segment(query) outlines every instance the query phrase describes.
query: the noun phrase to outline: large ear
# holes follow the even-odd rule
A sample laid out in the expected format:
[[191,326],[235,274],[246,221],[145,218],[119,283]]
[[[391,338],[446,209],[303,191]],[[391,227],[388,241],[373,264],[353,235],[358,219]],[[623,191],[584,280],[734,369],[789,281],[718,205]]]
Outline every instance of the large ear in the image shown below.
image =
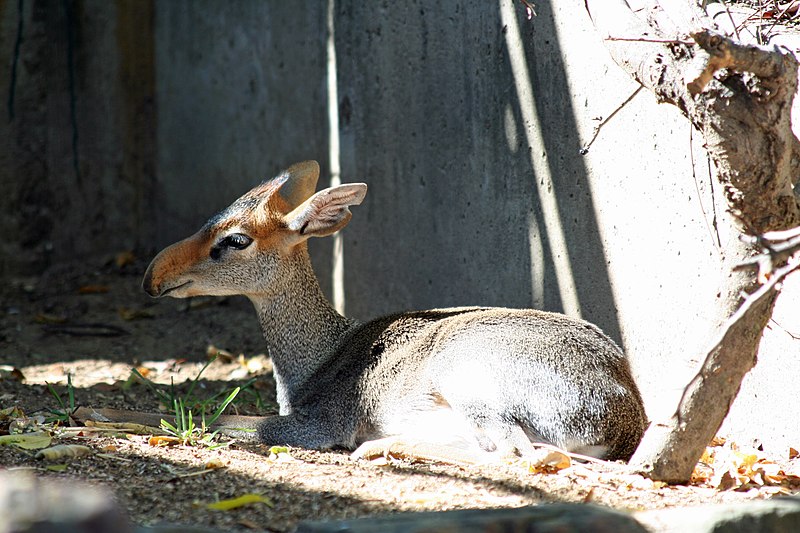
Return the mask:
[[310,197],[315,192],[320,172],[319,164],[316,161],[310,160],[292,165],[273,180],[279,183],[277,191],[281,198],[288,204],[289,210],[293,210]]
[[340,185],[323,190],[315,194],[295,209],[284,218],[288,228],[305,237],[315,236],[319,237],[332,234],[344,227],[349,221],[352,216],[348,206],[361,204],[366,194],[367,185],[362,183]]

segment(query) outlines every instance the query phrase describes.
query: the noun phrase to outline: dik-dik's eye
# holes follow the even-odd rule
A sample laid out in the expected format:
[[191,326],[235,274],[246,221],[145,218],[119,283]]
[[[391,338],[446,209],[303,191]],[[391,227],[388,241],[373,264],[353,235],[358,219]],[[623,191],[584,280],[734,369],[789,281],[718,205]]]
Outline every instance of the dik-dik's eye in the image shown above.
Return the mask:
[[210,257],[215,260],[219,258],[224,250],[230,249],[241,250],[249,246],[253,241],[251,237],[240,233],[235,233],[227,236],[220,240],[210,251]]
[[239,250],[244,249],[252,243],[252,238],[246,235],[239,233],[235,233],[225,237],[219,242],[218,246],[222,248],[231,248]]

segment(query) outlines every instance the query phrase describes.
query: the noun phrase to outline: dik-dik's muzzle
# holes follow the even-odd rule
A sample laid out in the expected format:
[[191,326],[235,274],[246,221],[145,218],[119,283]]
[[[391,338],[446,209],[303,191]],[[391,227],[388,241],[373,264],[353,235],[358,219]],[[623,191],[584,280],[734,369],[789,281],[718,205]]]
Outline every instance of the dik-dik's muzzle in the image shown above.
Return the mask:
[[142,283],[142,288],[149,296],[157,298],[165,296],[174,291],[191,284],[192,280],[186,278],[186,272],[203,257],[202,250],[202,235],[196,234],[164,249],[155,257],[146,270]]

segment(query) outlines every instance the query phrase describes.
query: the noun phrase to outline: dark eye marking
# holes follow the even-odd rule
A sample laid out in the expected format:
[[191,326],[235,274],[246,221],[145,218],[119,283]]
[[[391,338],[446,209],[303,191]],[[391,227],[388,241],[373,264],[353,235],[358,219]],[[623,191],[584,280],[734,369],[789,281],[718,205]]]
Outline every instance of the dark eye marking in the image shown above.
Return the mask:
[[253,242],[252,238],[244,234],[238,233],[233,233],[220,240],[210,251],[210,257],[215,260],[219,258],[223,250],[230,249],[241,250],[246,248]]

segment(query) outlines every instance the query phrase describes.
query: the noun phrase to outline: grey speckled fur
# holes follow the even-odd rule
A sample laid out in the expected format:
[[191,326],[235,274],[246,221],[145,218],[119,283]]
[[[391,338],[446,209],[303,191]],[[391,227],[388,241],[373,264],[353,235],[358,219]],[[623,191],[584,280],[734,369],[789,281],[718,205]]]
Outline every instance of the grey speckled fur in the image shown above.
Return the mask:
[[[262,442],[320,449],[339,447],[353,449],[363,442],[390,436],[485,452],[532,451],[531,442],[542,442],[611,459],[629,459],[638,444],[646,425],[643,403],[622,351],[593,324],[552,312],[498,308],[454,308],[400,313],[361,323],[340,316],[323,296],[311,267],[306,244],[308,236],[324,236],[342,228],[350,218],[349,206],[361,203],[367,188],[362,184],[343,185],[312,195],[319,169],[309,162],[294,166],[277,178],[260,185],[237,202],[246,209],[229,208],[195,235],[168,248],[156,257],[145,275],[144,289],[152,295],[245,294],[251,299],[259,315],[277,380],[280,416],[263,418],[257,429]],[[231,232],[251,236],[253,244],[242,250],[220,249]]]

